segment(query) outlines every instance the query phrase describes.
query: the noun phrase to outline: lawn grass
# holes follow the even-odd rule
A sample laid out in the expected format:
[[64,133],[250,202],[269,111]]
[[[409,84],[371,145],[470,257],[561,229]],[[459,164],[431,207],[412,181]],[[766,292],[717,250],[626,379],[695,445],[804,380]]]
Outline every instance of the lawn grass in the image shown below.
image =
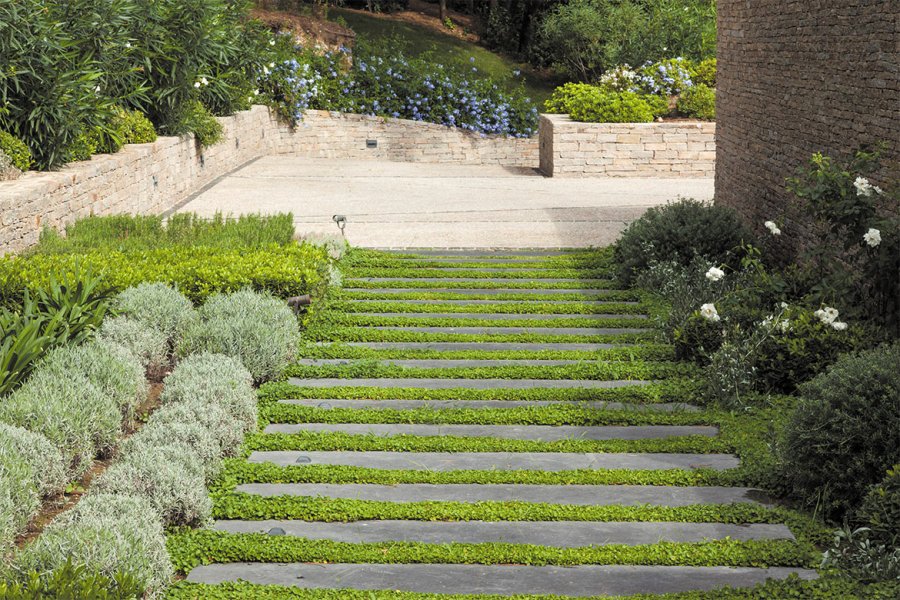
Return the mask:
[[[525,64],[497,54],[477,44],[448,35],[437,33],[427,28],[404,22],[368,15],[358,11],[335,8],[330,8],[329,19],[333,20],[342,19],[358,36],[375,43],[387,40],[400,40],[404,45],[403,51],[412,56],[416,56],[431,52],[436,60],[470,65],[470,59],[474,57],[474,67],[484,74],[501,81],[507,81],[511,86],[522,80],[528,95],[540,108],[550,96],[558,83],[536,73]],[[522,71],[522,76],[514,79],[512,73],[516,70]]]

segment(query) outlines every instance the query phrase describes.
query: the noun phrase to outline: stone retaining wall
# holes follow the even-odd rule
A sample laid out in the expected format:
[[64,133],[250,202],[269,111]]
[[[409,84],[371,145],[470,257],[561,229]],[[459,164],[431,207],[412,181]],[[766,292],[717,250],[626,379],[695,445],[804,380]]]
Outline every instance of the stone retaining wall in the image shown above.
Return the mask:
[[715,122],[613,123],[584,123],[572,121],[567,115],[542,115],[540,127],[540,169],[546,176],[561,177],[713,177],[715,170]]
[[[0,183],[0,254],[22,250],[35,244],[44,226],[60,229],[76,219],[91,215],[130,214],[157,214],[170,210],[213,181],[250,161],[272,153],[292,153],[312,157],[347,158],[376,158],[385,160],[502,165],[538,167],[537,140],[482,137],[437,125],[404,120],[309,111],[303,123],[294,131],[271,116],[267,107],[258,106],[234,116],[221,119],[226,131],[224,142],[200,151],[192,137],[161,137],[154,143],[127,146],[114,155],[98,155],[88,161],[71,164],[56,172],[29,172],[18,180]],[[377,139],[377,148],[367,148],[366,139]]]

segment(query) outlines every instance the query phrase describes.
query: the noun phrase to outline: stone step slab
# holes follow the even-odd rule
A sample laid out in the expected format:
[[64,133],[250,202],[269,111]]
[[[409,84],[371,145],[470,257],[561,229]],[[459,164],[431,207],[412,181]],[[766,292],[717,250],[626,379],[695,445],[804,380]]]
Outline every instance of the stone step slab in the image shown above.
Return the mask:
[[517,288],[354,288],[349,280],[343,290],[347,292],[382,294],[405,293],[449,293],[465,295],[483,295],[526,294],[537,296],[551,296],[561,294],[579,294],[588,299],[596,299],[604,294],[613,291],[608,289],[593,289],[561,288],[539,289]]
[[341,465],[390,470],[420,470],[435,471],[480,470],[511,471],[522,470],[551,471],[623,469],[632,470],[682,469],[689,470],[704,468],[716,470],[726,470],[739,466],[739,459],[732,455],[722,454],[660,453],[544,453],[522,452],[518,453],[490,452],[479,453],[467,452],[452,453],[444,452],[394,452],[372,451],[368,452],[326,451],[253,451],[248,460],[252,463],[271,463],[280,466],[315,465]]
[[215,521],[212,529],[237,534],[263,534],[275,530],[289,536],[349,543],[416,542],[435,544],[464,543],[468,544],[491,543],[523,544],[563,548],[573,548],[608,545],[624,545],[631,546],[653,544],[662,541],[689,543],[728,538],[744,541],[755,540],[795,540],[789,528],[780,524],[733,524],[665,522],[607,522],[561,521],[539,522],[517,521],[495,522],[491,521],[439,522],[392,520],[366,520],[347,523],[286,520],[249,521],[245,520]]
[[525,320],[550,321],[561,319],[605,320],[612,319],[629,319],[638,321],[648,319],[647,315],[633,314],[577,314],[573,315],[521,313],[458,313],[398,312],[354,312],[347,315],[363,317],[415,318],[432,319],[467,319],[500,320],[506,321]]
[[590,351],[607,350],[616,348],[637,347],[636,344],[626,343],[618,344],[596,343],[534,343],[512,342],[342,342],[338,344],[331,342],[323,342],[315,344],[319,346],[338,347],[342,345],[385,350],[401,349],[406,350],[465,351],[473,350],[492,351],[539,351],[543,350],[566,351]]
[[[568,266],[546,265],[541,266],[509,267],[500,266],[494,267],[473,267],[453,266],[449,264],[424,267],[415,267],[413,268],[439,269],[443,272],[454,273],[476,273],[480,272],[489,273],[509,273],[514,274],[521,271],[538,271],[581,270],[589,272],[606,271],[608,270],[601,267],[582,267]],[[362,269],[377,269],[388,271],[399,269],[410,268],[408,267],[391,265],[389,266],[363,266]],[[495,261],[493,262],[508,263],[511,261]],[[355,267],[350,267],[351,270]]]
[[[363,281],[371,283],[396,282],[429,282],[434,283],[438,282],[471,283],[509,283],[513,280],[521,284],[532,282],[566,284],[593,284],[608,283],[608,279],[588,278],[533,278],[529,279],[523,278],[503,278],[499,277],[487,278],[457,277],[448,278],[443,277],[349,277],[346,285],[351,286],[354,281]],[[435,291],[430,287],[428,291]]]
[[578,327],[522,327],[514,326],[448,327],[426,326],[366,326],[357,328],[368,330],[403,331],[419,333],[446,334],[493,335],[520,334],[586,336],[599,335],[643,334],[652,330],[644,328],[600,328]]
[[648,385],[654,382],[646,381],[563,380],[523,379],[437,379],[415,378],[350,378],[346,379],[334,378],[306,379],[291,377],[289,383],[296,386],[317,388],[344,387],[408,388],[431,389],[520,389],[547,388],[554,389],[573,388],[610,389]]
[[353,435],[371,435],[381,437],[404,435],[431,437],[445,436],[491,438],[514,440],[552,441],[575,440],[632,440],[663,439],[672,437],[691,436],[716,437],[719,428],[711,426],[598,426],[590,427],[568,426],[508,425],[464,425],[396,424],[325,423],[279,424],[269,424],[265,429],[264,433],[294,434],[304,432],[341,432]]
[[377,410],[381,409],[404,410],[421,408],[442,409],[499,409],[541,406],[559,406],[588,407],[600,410],[621,410],[675,412],[683,411],[694,412],[701,411],[700,407],[684,403],[663,403],[637,404],[600,401],[504,400],[416,400],[394,399],[375,400],[361,399],[283,399],[279,403],[326,409],[341,409],[345,408],[365,410]]
[[[576,364],[593,364],[589,361],[567,360],[529,360],[509,359],[501,360],[479,359],[385,359],[376,361],[380,365],[390,365],[411,368],[472,368],[518,366],[562,366]],[[350,365],[359,363],[361,359],[342,359],[299,359],[296,364],[307,366],[342,365]]]
[[402,484],[390,485],[356,484],[280,483],[251,483],[239,485],[236,491],[265,497],[288,496],[319,497],[401,503],[422,502],[519,502],[587,506],[652,506],[681,507],[702,504],[727,504],[736,503],[771,504],[770,499],[761,492],[750,488],[713,486],[708,487],[619,485],[544,485],[522,484]]
[[770,579],[785,579],[793,573],[805,580],[817,579],[817,571],[797,568],[626,566],[604,566],[588,565],[571,567],[500,565],[378,564],[237,563],[200,566],[192,570],[186,579],[190,582],[213,584],[237,581],[312,589],[396,590],[435,594],[482,594],[515,595],[540,594],[582,597],[684,592],[694,590],[711,590],[725,586],[751,587]]
[[[553,306],[559,305],[561,306],[578,305],[601,306],[610,304],[639,305],[638,301],[587,300],[547,300],[543,299],[531,300],[471,300],[449,299],[426,299],[418,300],[396,299],[389,302],[410,305],[422,305],[443,304],[465,306],[522,304],[533,304],[538,303],[542,305]],[[386,300],[354,299],[342,299],[343,302],[359,304],[388,302]],[[559,313],[576,315],[579,313]],[[480,315],[488,313],[476,313]]]
[[[572,256],[573,252],[567,252],[561,249],[517,249],[513,248],[505,249],[501,248],[469,249],[437,249],[423,248],[421,249],[387,249],[381,250],[387,254],[397,254],[408,255],[411,260],[420,260],[424,258],[441,257],[465,258],[478,257],[543,257]],[[397,260],[403,258],[398,256]]]

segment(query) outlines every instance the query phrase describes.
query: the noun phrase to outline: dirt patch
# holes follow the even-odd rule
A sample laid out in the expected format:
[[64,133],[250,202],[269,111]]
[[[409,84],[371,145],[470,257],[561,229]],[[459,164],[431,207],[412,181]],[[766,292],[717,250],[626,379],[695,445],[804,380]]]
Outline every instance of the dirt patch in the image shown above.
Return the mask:
[[471,15],[461,13],[448,9],[448,16],[454,25],[453,29],[448,28],[439,19],[439,6],[420,0],[410,0],[409,6],[407,10],[388,13],[372,13],[364,10],[345,8],[341,10],[364,14],[370,17],[399,22],[409,23],[421,27],[429,29],[437,33],[454,37],[473,43],[481,43],[482,29],[480,20]]
[[251,16],[259,20],[272,29],[278,31],[286,31],[291,32],[296,40],[302,45],[310,47],[319,46],[329,50],[336,51],[341,47],[352,48],[355,42],[356,34],[351,29],[329,21],[315,17],[261,8],[251,9]]

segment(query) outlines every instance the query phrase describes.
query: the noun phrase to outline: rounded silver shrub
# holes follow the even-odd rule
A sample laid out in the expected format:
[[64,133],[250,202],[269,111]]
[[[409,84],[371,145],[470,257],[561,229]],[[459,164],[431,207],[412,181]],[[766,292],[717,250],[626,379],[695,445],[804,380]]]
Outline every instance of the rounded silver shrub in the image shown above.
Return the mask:
[[178,356],[183,356],[206,351],[230,356],[239,359],[250,372],[257,383],[277,377],[295,359],[300,339],[299,327],[296,317],[286,303],[266,293],[243,290],[227,295],[213,295],[199,310],[201,320],[187,331],[178,349]]
[[62,492],[67,482],[65,461],[62,455],[45,436],[39,433],[33,432],[23,428],[0,422],[0,462],[9,456],[25,464],[30,468],[33,480],[42,496],[49,496]]
[[168,339],[165,334],[129,317],[119,316],[104,321],[98,333],[98,339],[107,343],[120,346],[127,350],[136,357],[145,369],[158,369],[168,364]]
[[92,492],[80,501],[75,507],[56,518],[33,543],[25,547],[16,560],[13,568],[23,576],[31,571],[48,572],[63,566],[68,559],[111,578],[121,571],[128,572],[146,588],[148,598],[158,598],[169,583],[174,573],[165,545],[165,537],[159,514],[147,499],[128,494],[115,495]]
[[115,307],[120,314],[135,320],[166,335],[172,348],[186,330],[198,320],[198,315],[190,300],[175,289],[166,284],[158,282],[154,283],[144,282],[123,291],[115,298]]

